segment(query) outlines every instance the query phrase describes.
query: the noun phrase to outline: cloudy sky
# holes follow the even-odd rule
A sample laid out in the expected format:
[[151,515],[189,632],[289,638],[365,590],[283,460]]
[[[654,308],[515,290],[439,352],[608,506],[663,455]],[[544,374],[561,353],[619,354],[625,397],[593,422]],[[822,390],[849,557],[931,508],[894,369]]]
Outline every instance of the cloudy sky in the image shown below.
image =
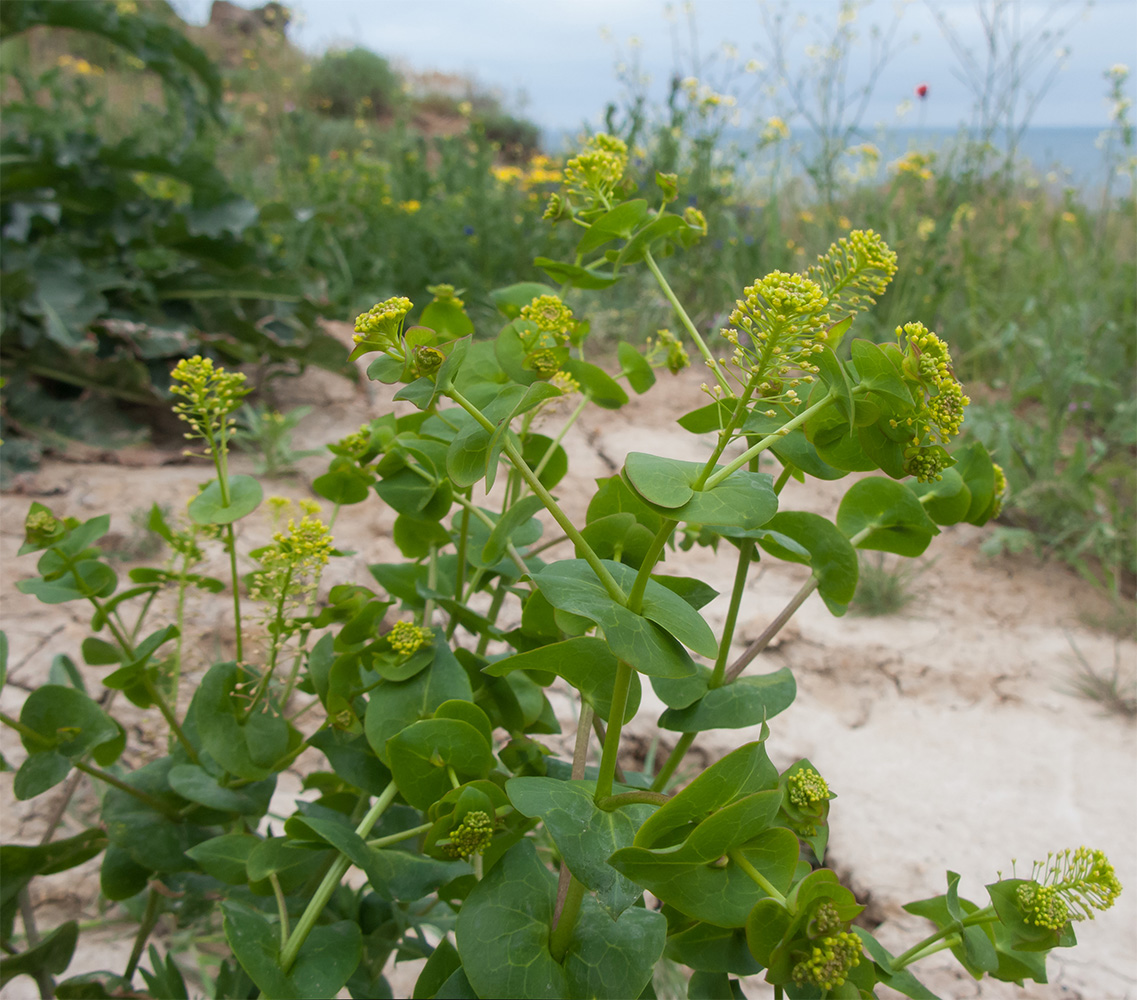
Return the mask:
[[[314,55],[332,47],[364,46],[414,70],[464,74],[501,93],[509,107],[552,129],[575,129],[585,122],[598,122],[606,104],[620,97],[617,67],[636,68],[650,78],[649,93],[661,99],[672,73],[694,74],[738,98],[744,122],[779,112],[755,81],[774,64],[769,29],[771,14],[787,10],[786,62],[790,79],[809,73],[810,54],[824,49],[837,26],[837,0],[800,0],[792,5],[744,0],[696,0],[690,4],[640,0],[292,0],[297,19],[288,32],[293,42]],[[893,55],[879,71],[864,118],[865,126],[898,124],[955,127],[970,118],[973,100],[960,52],[981,56],[986,43],[979,8],[991,12],[993,0],[870,0],[850,27],[859,35],[847,71],[847,90],[853,94],[872,77],[872,29],[892,37]],[[1105,125],[1110,115],[1103,73],[1118,63],[1137,68],[1137,4],[1130,0],[1097,0],[1092,5],[1069,0],[1022,0],[1008,5],[1001,45],[1006,52],[1016,37],[1024,43],[1018,69],[1020,97],[1027,99],[1044,84],[1061,48],[1070,53],[1032,116],[1034,125]],[[199,24],[208,17],[209,0],[173,0],[184,17]],[[916,106],[900,121],[896,109],[908,100]],[[920,83],[929,88],[923,102],[914,97]],[[753,59],[764,68],[748,74],[744,67]],[[1135,80],[1129,79],[1129,95],[1137,98]],[[952,40],[946,37],[940,22],[948,24]]]

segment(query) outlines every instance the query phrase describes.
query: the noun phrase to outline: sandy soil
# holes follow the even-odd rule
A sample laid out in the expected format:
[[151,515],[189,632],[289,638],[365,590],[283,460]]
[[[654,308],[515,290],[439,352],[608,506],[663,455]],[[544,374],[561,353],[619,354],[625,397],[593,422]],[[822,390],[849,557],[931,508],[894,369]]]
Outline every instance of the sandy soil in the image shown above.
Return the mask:
[[[759,674],[788,664],[798,680],[798,700],[771,725],[770,753],[779,767],[807,755],[839,796],[832,809],[828,864],[840,871],[877,922],[880,940],[897,952],[927,934],[927,926],[903,911],[900,904],[943,892],[946,869],[962,873],[961,894],[985,903],[984,884],[1054,850],[1086,844],[1107,851],[1126,890],[1114,910],[1079,928],[1080,946],[1051,957],[1049,985],[973,982],[949,957],[935,956],[916,967],[928,985],[943,997],[1137,1000],[1137,732],[1132,722],[1072,694],[1077,651],[1096,671],[1132,678],[1137,670],[1137,645],[1084,624],[1109,613],[1103,597],[1061,566],[1019,557],[990,559],[978,551],[988,529],[947,528],[924,556],[914,610],[902,617],[835,619],[814,595],[750,671]],[[53,654],[67,652],[76,660],[89,617],[75,606],[45,606],[14,591],[14,583],[34,572],[34,561],[16,559],[27,505],[36,498],[60,514],[87,518],[110,510],[113,530],[129,534],[129,513],[158,501],[178,510],[209,474],[170,451],[140,449],[106,456],[90,451],[47,463],[2,499],[3,624],[11,643],[9,684],[0,696],[4,711],[15,715],[28,692],[45,680]],[[569,512],[582,517],[595,477],[612,475],[630,449],[693,459],[705,456],[705,443],[678,428],[673,418],[702,403],[697,372],[687,373],[615,413],[598,410],[584,416],[566,439],[573,473],[557,492]],[[294,438],[295,447],[319,447],[385,410],[385,391],[374,385],[351,386],[321,372],[278,387],[280,406],[314,406]],[[327,574],[328,582],[372,582],[365,565],[399,558],[390,540],[392,513],[369,502],[343,511],[335,527],[338,543],[355,551]],[[803,581],[805,569],[765,558],[751,573],[738,638],[739,648],[761,632]],[[86,920],[97,915],[97,871],[81,870],[35,883],[45,928],[79,911]],[[704,611],[715,628],[721,625],[733,572],[732,549],[669,553],[667,571],[701,576],[724,593]],[[53,798],[15,804],[10,773],[0,774],[3,841],[37,843]],[[82,940],[69,974],[96,968],[123,968],[130,948],[129,932],[113,926]],[[781,507],[831,514],[850,481],[786,488]],[[214,625],[219,615],[203,602],[194,611],[200,658],[189,675],[225,652],[233,637]],[[710,761],[757,733],[722,730],[699,737],[689,763]],[[653,722],[659,706],[645,684],[645,705],[631,729],[630,748],[646,749],[659,733]],[[138,743],[131,762],[164,741],[164,730],[151,718],[125,712]],[[268,491],[301,498],[325,462],[314,457],[301,462],[305,476],[269,483]],[[89,792],[77,796],[58,835],[83,828],[94,802]],[[241,525],[243,550],[268,535],[267,524]],[[10,764],[23,759],[18,741],[5,729],[1,747]],[[561,698],[565,730],[557,745],[572,747],[572,704]],[[30,979],[11,981],[3,997],[35,997]],[[404,965],[395,971],[396,990],[409,989],[415,970]],[[299,778],[282,784],[281,811],[299,787]],[[751,998],[771,995],[757,979],[745,985]]]

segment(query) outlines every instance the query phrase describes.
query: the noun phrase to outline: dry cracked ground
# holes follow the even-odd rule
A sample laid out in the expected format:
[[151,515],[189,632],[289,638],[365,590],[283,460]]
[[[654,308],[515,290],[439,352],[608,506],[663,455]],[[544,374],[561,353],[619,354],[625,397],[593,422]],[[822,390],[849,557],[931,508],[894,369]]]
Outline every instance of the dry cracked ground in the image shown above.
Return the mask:
[[[770,754],[780,768],[805,755],[835,790],[828,861],[867,904],[883,944],[898,952],[928,933],[924,922],[903,912],[902,903],[943,892],[947,869],[962,874],[961,895],[983,902],[984,884],[1055,850],[1084,844],[1107,851],[1126,890],[1113,910],[1078,927],[1079,947],[1052,954],[1049,984],[975,983],[943,952],[916,967],[933,991],[948,999],[1026,997],[1035,1000],[1137,1000],[1137,731],[1132,720],[1073,693],[1080,660],[1105,677],[1117,670],[1124,684],[1137,670],[1137,644],[1088,624],[1109,614],[1105,598],[1063,567],[1022,557],[986,557],[978,548],[992,528],[945,528],[921,561],[916,600],[902,616],[833,618],[815,594],[749,670],[760,673],[789,665],[797,678],[798,699],[771,724]],[[67,652],[77,660],[87,616],[69,605],[46,607],[15,591],[15,582],[34,573],[34,559],[16,559],[25,511],[33,498],[78,519],[112,512],[112,531],[130,534],[129,513],[157,502],[180,508],[207,474],[172,451],[146,449],[49,461],[2,498],[3,626],[11,639],[10,682],[1,695],[4,711],[15,715],[28,692],[44,681],[54,653]],[[631,450],[695,459],[706,456],[706,442],[678,428],[674,418],[704,402],[694,371],[664,383],[618,412],[593,410],[565,438],[572,471],[557,493],[570,514],[582,516],[595,478],[612,474]],[[278,406],[312,405],[294,445],[313,448],[344,435],[389,406],[385,390],[314,373],[279,385]],[[399,558],[390,538],[393,513],[371,503],[343,509],[335,527],[339,546],[354,550],[326,579],[371,582],[366,565]],[[738,650],[762,631],[804,580],[805,568],[765,558],[751,573],[737,638]],[[93,867],[39,881],[35,886],[46,927],[70,916],[98,917],[97,873]],[[704,610],[714,627],[721,626],[735,566],[729,548],[669,553],[667,571],[701,576],[724,594]],[[130,928],[113,922],[83,938],[69,974],[99,968],[122,969],[130,948]],[[37,843],[53,798],[16,804],[8,772],[0,775],[3,841]],[[225,651],[232,636],[216,625],[224,613],[203,603],[193,613],[198,672]],[[781,506],[831,514],[850,480],[830,484],[788,485]],[[722,730],[699,737],[688,759],[688,773],[758,733]],[[653,721],[660,707],[645,684],[644,706],[630,730],[629,751],[647,753],[660,734]],[[299,498],[310,495],[306,483],[321,471],[321,458],[303,459],[303,476],[271,482],[267,491]],[[154,719],[139,716],[131,727],[138,742],[134,763],[166,738]],[[82,791],[72,803],[59,835],[82,828],[91,797]],[[565,731],[558,741],[570,754],[575,724],[572,702],[564,694],[556,700]],[[408,995],[417,970],[412,962],[394,971],[396,995]],[[35,997],[32,981],[22,977],[8,984],[4,997]],[[245,552],[267,534],[267,525],[247,525],[240,543]],[[5,730],[2,752],[14,764],[23,756],[17,741]],[[747,997],[770,997],[770,989],[757,978],[744,983]],[[305,758],[277,795],[297,792]]]

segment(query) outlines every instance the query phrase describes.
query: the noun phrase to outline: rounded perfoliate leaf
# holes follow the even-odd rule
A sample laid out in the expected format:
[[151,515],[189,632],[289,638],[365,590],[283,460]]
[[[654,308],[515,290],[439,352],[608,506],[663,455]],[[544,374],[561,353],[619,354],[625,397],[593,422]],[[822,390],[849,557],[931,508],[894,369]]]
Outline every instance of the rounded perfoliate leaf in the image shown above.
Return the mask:
[[883,551],[910,557],[920,556],[939,530],[928,516],[916,495],[905,485],[884,478],[874,477],[856,482],[845,495],[838,509],[837,526],[859,548]]
[[202,525],[217,525],[230,524],[244,517],[257,508],[264,497],[259,481],[245,474],[228,477],[229,503],[224,503],[220,481],[214,479],[188,504],[188,514],[195,523]]
[[388,740],[387,747],[392,775],[403,797],[415,808],[426,809],[452,788],[450,774],[451,769],[462,781],[485,777],[493,767],[493,752],[482,731],[468,722],[452,718],[435,718],[420,721],[409,726]]

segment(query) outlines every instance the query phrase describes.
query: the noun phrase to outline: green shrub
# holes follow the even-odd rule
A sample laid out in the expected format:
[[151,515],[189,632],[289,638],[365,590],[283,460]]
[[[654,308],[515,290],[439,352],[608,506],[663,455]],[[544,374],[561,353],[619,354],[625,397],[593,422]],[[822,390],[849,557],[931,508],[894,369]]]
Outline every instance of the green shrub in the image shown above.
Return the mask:
[[312,66],[308,89],[309,99],[313,108],[334,117],[350,117],[365,111],[378,115],[392,113],[401,103],[401,80],[386,59],[362,47],[356,47],[346,51],[329,51]]

